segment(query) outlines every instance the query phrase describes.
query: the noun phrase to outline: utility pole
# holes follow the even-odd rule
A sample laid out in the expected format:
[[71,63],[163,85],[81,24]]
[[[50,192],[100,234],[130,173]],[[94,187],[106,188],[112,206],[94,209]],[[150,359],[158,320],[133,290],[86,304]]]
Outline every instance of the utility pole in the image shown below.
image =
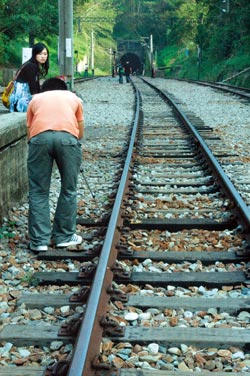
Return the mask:
[[222,6],[221,8],[222,12],[227,13],[229,13],[230,9],[230,0],[222,0]]
[[113,58],[112,73],[112,77],[115,77],[116,75],[116,50],[113,50]]
[[59,20],[59,61],[60,75],[65,77],[65,80],[69,88],[73,91],[73,0],[58,0]]
[[151,33],[150,38],[150,63],[151,73],[151,77],[155,77],[155,71],[154,62],[153,47],[153,36]]
[[92,76],[94,76],[94,32],[92,29],[91,36],[91,66]]

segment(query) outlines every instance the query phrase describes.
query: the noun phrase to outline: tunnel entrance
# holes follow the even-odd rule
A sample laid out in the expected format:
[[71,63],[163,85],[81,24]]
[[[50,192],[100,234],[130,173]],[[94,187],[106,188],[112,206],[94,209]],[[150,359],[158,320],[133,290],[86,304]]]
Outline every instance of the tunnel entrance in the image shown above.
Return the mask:
[[134,74],[142,74],[144,66],[143,62],[141,60],[136,54],[132,53],[127,53],[123,55],[122,55],[120,59],[120,61],[124,68],[128,65],[131,69],[131,73]]

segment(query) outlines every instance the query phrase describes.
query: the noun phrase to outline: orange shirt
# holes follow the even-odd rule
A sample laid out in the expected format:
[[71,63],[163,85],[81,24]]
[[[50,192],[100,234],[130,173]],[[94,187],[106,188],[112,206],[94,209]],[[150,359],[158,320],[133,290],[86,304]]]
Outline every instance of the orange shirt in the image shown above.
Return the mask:
[[30,138],[42,132],[50,130],[59,131],[64,131],[70,133],[78,138],[79,130],[78,122],[83,121],[83,109],[81,100],[72,92],[65,90],[51,90],[53,91],[48,91],[34,95],[28,106],[27,113],[27,126],[29,129]]

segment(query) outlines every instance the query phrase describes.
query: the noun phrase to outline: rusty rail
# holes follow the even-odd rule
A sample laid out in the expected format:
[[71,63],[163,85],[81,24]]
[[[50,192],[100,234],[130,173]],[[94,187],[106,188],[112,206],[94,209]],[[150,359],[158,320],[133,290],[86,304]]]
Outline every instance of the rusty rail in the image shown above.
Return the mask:
[[188,128],[191,133],[196,141],[197,145],[200,149],[206,160],[209,166],[215,175],[217,180],[217,183],[229,198],[234,202],[235,206],[232,210],[237,216],[240,223],[242,227],[241,231],[246,232],[246,238],[248,245],[245,251],[249,251],[250,247],[250,210],[230,180],[227,175],[222,168],[218,161],[209,148],[206,143],[196,130],[182,110],[176,105],[174,101],[160,90],[156,88],[144,79],[142,80],[155,89],[175,110],[176,114],[179,118]]
[[[77,340],[69,371],[67,376],[89,376],[93,373],[92,362],[96,353],[99,353],[99,349],[101,338],[101,332],[98,327],[102,324],[100,323],[103,313],[102,308],[108,300],[108,294],[107,289],[111,279],[110,277],[112,272],[111,268],[117,256],[109,253],[115,241],[115,232],[119,223],[119,216],[120,208],[126,187],[128,174],[133,152],[134,145],[136,138],[137,127],[139,122],[140,100],[138,91],[136,89],[136,107],[133,128],[130,142],[122,176],[115,200],[104,243],[101,252],[96,272],[83,321]],[[97,316],[99,320],[95,320]]]

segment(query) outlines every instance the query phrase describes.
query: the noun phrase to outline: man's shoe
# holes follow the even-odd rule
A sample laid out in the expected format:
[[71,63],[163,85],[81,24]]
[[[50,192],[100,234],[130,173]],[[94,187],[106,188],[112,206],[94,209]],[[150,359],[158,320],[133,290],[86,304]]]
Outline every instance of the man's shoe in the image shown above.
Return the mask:
[[43,252],[48,251],[48,246],[43,245],[37,246],[33,246],[30,242],[29,247],[29,249],[33,251],[39,252]]
[[82,238],[82,237],[75,234],[73,234],[70,240],[71,241],[65,242],[64,242],[56,244],[56,247],[67,247],[73,245],[77,245],[81,244],[83,239]]

